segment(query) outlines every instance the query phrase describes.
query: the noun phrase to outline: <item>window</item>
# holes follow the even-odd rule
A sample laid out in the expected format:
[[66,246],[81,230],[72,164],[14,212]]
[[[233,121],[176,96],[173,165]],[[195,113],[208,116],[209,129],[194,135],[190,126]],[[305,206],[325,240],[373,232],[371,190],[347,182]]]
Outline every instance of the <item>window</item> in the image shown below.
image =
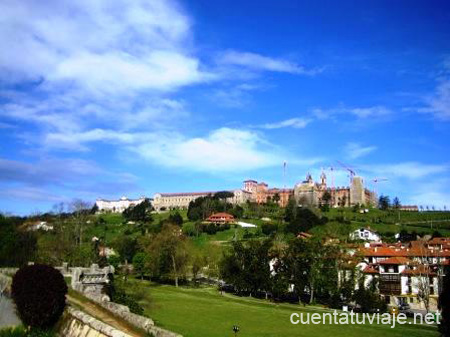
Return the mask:
[[409,301],[410,303],[414,303],[414,298],[412,297],[410,297]]

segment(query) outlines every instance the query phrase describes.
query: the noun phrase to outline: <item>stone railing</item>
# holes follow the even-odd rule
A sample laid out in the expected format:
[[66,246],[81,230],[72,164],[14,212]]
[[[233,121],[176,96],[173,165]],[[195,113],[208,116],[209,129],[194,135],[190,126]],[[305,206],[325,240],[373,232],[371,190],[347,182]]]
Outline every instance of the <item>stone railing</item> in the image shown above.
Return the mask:
[[[71,277],[71,285],[73,289],[79,292],[116,316],[121,318],[130,324],[156,337],[182,337],[182,335],[172,332],[156,326],[152,319],[132,313],[128,307],[126,306],[109,301],[109,297],[102,294],[102,287],[109,282],[109,274],[115,272],[113,267],[98,268],[96,264],[88,268],[76,267],[69,267],[66,263],[61,267],[55,267],[62,273],[64,277]],[[81,311],[69,307],[68,312],[73,318],[70,324],[65,327],[62,336],[79,336],[74,332],[79,330],[80,326],[88,326],[92,329],[99,332],[101,337],[124,337],[128,335],[121,332],[95,319]],[[6,277],[9,281],[8,286],[10,286],[12,276],[17,272],[18,268],[0,268],[0,277]],[[99,324],[104,324],[103,328]],[[70,332],[66,335],[66,330]]]
[[69,307],[67,310],[58,334],[59,336],[70,337],[87,336],[110,337],[132,337],[132,336],[110,326],[79,310]]
[[169,331],[159,327],[155,326],[153,320],[147,317],[142,316],[132,313],[128,307],[124,305],[119,304],[105,300],[105,297],[100,296],[96,296],[92,294],[86,293],[85,296],[98,304],[115,315],[123,319],[132,325],[145,331],[150,334],[156,337],[182,337],[182,335]]

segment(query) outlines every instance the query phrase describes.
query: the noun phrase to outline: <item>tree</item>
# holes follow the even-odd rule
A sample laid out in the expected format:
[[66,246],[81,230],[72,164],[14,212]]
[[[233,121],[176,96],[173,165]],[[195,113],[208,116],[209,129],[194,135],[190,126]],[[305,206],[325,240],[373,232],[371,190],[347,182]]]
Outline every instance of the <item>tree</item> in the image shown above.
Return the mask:
[[281,199],[279,193],[275,193],[272,200],[273,200],[273,202],[277,204],[279,203]]
[[122,260],[126,263],[132,261],[137,249],[137,240],[129,236],[122,236],[118,238],[113,243],[113,247],[115,248]]
[[399,209],[400,209],[401,204],[399,198],[397,197],[396,196],[393,200],[392,204],[393,208],[398,210]]
[[330,204],[332,197],[332,196],[329,191],[325,191],[321,198],[321,210],[325,212],[328,212],[330,208]]
[[441,321],[439,326],[439,330],[443,337],[450,337],[450,274],[447,274],[444,278],[442,287],[441,292],[439,296],[439,308],[441,311]]
[[146,268],[145,269],[146,263],[147,258],[148,260],[147,254],[143,253],[144,252],[140,252],[136,254],[135,254],[132,261],[133,265],[134,271],[136,274],[140,275],[141,279],[143,279]]
[[35,233],[19,230],[18,226],[22,221],[21,219],[6,217],[0,214],[0,266],[10,267],[14,266],[19,267],[26,265],[28,261],[34,260],[37,248],[37,239]]
[[270,289],[270,260],[269,251],[272,245],[272,240],[261,241],[257,240],[250,240],[245,243],[239,242],[233,242],[229,251],[225,253],[220,263],[220,270],[222,279],[226,282],[234,285],[238,293],[244,293],[248,292],[250,295],[255,294],[259,291],[264,291],[267,293]]
[[144,201],[138,204],[133,206],[129,206],[128,208],[123,211],[123,215],[127,222],[128,221],[132,221],[139,222],[148,223],[152,221],[151,210],[152,212],[153,208],[149,200],[150,199],[145,199]]
[[69,207],[72,212],[71,221],[74,227],[73,226],[75,237],[76,243],[81,247],[83,240],[83,234],[84,228],[87,222],[91,207],[89,203],[84,201],[80,199],[74,199],[69,206]]
[[232,198],[234,197],[234,193],[229,191],[221,191],[214,194],[214,198],[226,200],[227,199]]
[[388,210],[390,207],[390,200],[389,196],[380,195],[378,205],[379,209],[384,210]]
[[164,225],[160,233],[146,239],[141,244],[149,256],[149,269],[154,276],[173,280],[177,288],[180,280],[179,279],[185,275],[189,257],[185,238],[182,234],[181,230],[178,226],[168,225]]
[[326,218],[319,218],[311,209],[303,207],[297,207],[290,211],[289,217],[290,221],[286,227],[286,231],[292,233],[296,235],[303,231],[307,231],[313,227],[322,224],[326,223]]
[[34,265],[21,268],[13,277],[12,286],[12,295],[22,322],[28,326],[45,329],[53,326],[58,320],[64,311],[67,291],[67,286],[61,273],[57,270],[50,266],[44,265]]
[[304,294],[309,295],[309,303],[313,302],[316,294],[331,294],[337,291],[337,274],[338,270],[337,265],[339,255],[339,251],[338,247],[330,245],[323,245],[320,241],[299,239],[295,238],[290,241],[289,245],[281,258],[285,266],[287,277],[294,285],[296,292],[300,295],[300,298],[305,298]]
[[183,218],[177,210],[175,213],[169,215],[167,221],[169,224],[173,224],[181,227],[183,224]]
[[353,299],[360,308],[362,312],[366,313],[373,312],[377,310],[380,312],[384,312],[387,306],[386,304],[375,291],[376,286],[375,282],[376,279],[372,280],[372,281],[368,288],[365,287],[363,279],[362,278],[358,288],[353,295]]

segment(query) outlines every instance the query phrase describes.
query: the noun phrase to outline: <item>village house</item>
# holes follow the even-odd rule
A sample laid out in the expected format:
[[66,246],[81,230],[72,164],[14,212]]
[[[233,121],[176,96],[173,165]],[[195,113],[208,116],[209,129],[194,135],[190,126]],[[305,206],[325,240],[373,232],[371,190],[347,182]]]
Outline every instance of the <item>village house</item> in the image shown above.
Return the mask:
[[381,243],[375,243],[367,244],[354,252],[354,256],[359,260],[356,266],[364,280],[364,284],[367,288],[375,279],[380,294],[385,300],[387,304],[396,306],[408,303],[412,309],[426,309],[426,301],[429,301],[429,310],[437,310],[437,304],[440,284],[450,264],[450,238],[434,238],[428,241],[412,241],[406,244],[398,242],[393,244]]
[[233,215],[226,213],[223,212],[219,213],[215,213],[211,215],[207,218],[207,222],[218,224],[222,224],[233,223],[235,222],[235,219]]

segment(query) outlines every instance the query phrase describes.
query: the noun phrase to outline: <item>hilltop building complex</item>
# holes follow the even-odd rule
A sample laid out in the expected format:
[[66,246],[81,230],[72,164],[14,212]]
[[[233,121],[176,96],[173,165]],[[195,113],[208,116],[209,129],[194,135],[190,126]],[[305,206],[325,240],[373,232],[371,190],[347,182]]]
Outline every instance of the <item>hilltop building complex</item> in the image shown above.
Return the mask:
[[[317,206],[324,203],[326,191],[328,192],[329,200],[325,202],[332,206],[376,205],[376,197],[374,193],[365,188],[361,177],[353,177],[350,186],[346,187],[328,187],[326,175],[323,172],[320,177],[320,182],[315,182],[310,174],[307,175],[305,180],[295,185],[294,188],[269,188],[268,184],[254,180],[245,180],[241,189],[230,190],[229,192],[233,193],[233,197],[228,198],[227,201],[233,204],[243,204],[247,202],[254,202],[260,204],[266,203],[270,201],[277,203],[282,207],[286,207],[291,197],[294,197],[299,205]],[[173,209],[187,209],[190,202],[195,200],[201,197],[212,196],[220,191],[206,191],[204,192],[157,193],[153,197],[152,204],[156,211],[163,211]],[[119,200],[108,200],[98,199],[96,202],[100,212],[123,212],[127,207],[135,205],[145,200],[144,197],[134,200],[123,197]]]
[[[331,187],[327,186],[327,178],[324,172],[320,177],[320,182],[315,182],[309,173],[304,181],[295,185],[294,190],[294,195],[297,202],[302,205],[306,205],[317,206],[321,204],[327,203],[332,206],[338,206],[347,207],[357,205],[376,205],[376,194],[364,187],[363,178],[355,176],[351,180],[350,186],[344,187]],[[329,201],[326,201],[325,195],[328,193]]]

